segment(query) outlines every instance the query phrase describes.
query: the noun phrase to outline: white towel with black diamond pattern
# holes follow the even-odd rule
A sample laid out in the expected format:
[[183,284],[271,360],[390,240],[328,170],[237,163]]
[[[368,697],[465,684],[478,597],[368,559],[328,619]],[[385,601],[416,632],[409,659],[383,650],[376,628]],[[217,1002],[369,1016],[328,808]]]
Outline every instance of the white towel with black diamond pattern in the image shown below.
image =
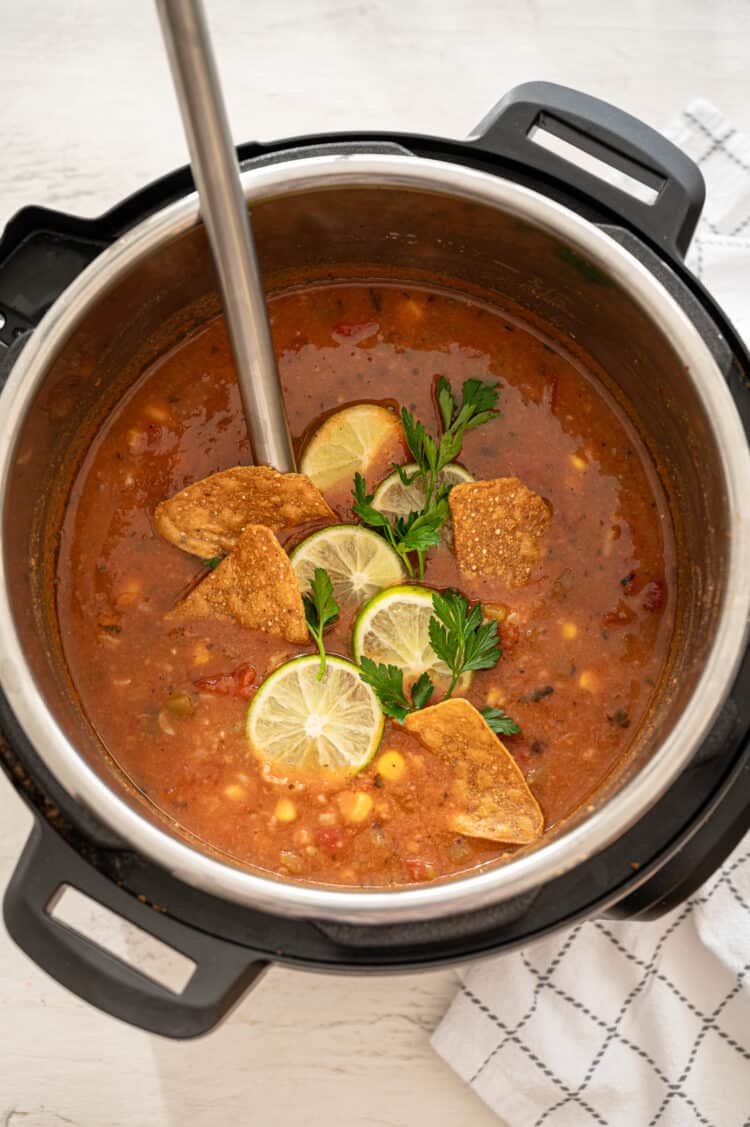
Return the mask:
[[[750,836],[738,847],[722,868],[687,904],[652,923],[591,921],[518,952],[464,970],[461,988],[433,1038],[433,1046],[510,1127],[693,1127],[750,1127]],[[688,258],[689,265],[715,295],[746,340],[750,340],[750,139],[737,132],[713,106],[696,100],[667,134],[699,164],[707,183],[707,204]]]

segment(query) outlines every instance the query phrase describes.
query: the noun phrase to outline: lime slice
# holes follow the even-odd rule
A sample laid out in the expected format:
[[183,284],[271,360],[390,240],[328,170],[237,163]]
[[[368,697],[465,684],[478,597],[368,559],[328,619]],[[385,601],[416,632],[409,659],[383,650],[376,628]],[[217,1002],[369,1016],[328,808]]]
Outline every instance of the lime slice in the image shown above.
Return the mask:
[[341,604],[360,605],[382,589],[402,583],[405,577],[405,569],[399,556],[381,536],[358,525],[334,525],[321,530],[304,539],[292,552],[290,557],[301,593],[306,591],[317,567],[323,567],[330,575],[336,600]]
[[[410,485],[406,485],[402,482],[399,473],[395,471],[382,481],[375,492],[372,506],[391,519],[396,516],[408,516],[411,511],[421,511],[425,502],[425,494],[421,480],[417,479]],[[438,480],[451,485],[475,480],[472,474],[458,463],[450,463],[439,473]],[[402,467],[403,471],[410,475],[417,470],[416,464],[410,464]]]
[[373,404],[359,404],[340,411],[329,417],[313,435],[306,447],[300,465],[301,472],[307,475],[320,490],[327,490],[343,482],[350,483],[356,472],[366,475],[368,469],[392,446],[394,459],[403,433],[399,417],[386,408]]
[[262,760],[280,768],[345,776],[358,772],[371,760],[381,740],[384,720],[376,695],[361,679],[356,665],[339,658],[328,656],[324,676],[318,681],[320,662],[318,655],[308,655],[283,664],[265,680],[251,702],[247,715],[246,734],[252,750]]
[[[358,663],[364,655],[379,663],[395,665],[403,671],[405,688],[411,686],[424,671],[428,672],[438,690],[446,690],[451,678],[450,671],[445,663],[438,659],[429,641],[429,621],[433,614],[431,591],[423,587],[401,586],[384,591],[374,597],[363,607],[354,623],[353,638],[353,652]],[[466,691],[471,681],[471,672],[462,676],[455,688],[459,691]]]

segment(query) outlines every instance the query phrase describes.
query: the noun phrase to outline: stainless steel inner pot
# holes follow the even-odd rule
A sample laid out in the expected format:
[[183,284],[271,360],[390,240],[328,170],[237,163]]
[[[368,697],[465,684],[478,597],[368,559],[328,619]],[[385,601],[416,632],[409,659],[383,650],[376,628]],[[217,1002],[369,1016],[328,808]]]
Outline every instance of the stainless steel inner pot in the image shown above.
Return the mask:
[[194,194],[141,222],[94,261],[58,299],[25,346],[0,399],[0,499],[3,523],[0,586],[0,681],[15,715],[45,763],[70,794],[131,845],[185,881],[221,897],[278,914],[366,923],[423,919],[491,905],[540,885],[599,851],[633,824],[662,794],[699,748],[728,690],[745,644],[750,600],[750,456],[737,412],[719,369],[695,327],[654,276],[606,232],[532,190],[466,167],[402,155],[313,156],[252,169],[243,174],[266,287],[272,291],[300,272],[319,278],[394,270],[415,280],[429,278],[527,310],[600,364],[638,425],[668,492],[680,548],[678,621],[671,662],[656,703],[627,764],[587,807],[535,847],[519,853],[510,863],[420,888],[376,892],[303,885],[239,867],[190,840],[139,796],[110,761],[82,715],[61,658],[51,601],[55,548],[64,495],[60,486],[106,411],[147,363],[217,308],[216,282]]

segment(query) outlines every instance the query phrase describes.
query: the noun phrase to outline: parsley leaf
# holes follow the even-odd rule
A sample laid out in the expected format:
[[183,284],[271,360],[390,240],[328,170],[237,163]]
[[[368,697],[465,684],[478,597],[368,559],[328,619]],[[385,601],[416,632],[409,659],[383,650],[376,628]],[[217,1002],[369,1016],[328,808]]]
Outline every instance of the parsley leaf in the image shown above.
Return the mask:
[[318,567],[314,572],[308,592],[303,595],[303,602],[307,627],[317,646],[321,658],[318,680],[322,679],[326,666],[326,655],[323,639],[323,633],[326,627],[335,623],[339,617],[339,606],[333,594],[333,586],[329,574],[324,568]]
[[502,709],[487,707],[480,710],[481,714],[492,731],[498,735],[513,735],[521,733],[521,728]]
[[215,556],[201,560],[203,567],[209,570],[213,570],[223,561],[224,557],[220,556]]
[[502,651],[498,639],[497,622],[483,622],[482,609],[478,603],[469,608],[468,600],[457,591],[448,590],[442,593],[434,592],[432,598],[434,613],[428,624],[431,645],[438,657],[447,664],[451,672],[451,681],[445,698],[450,697],[460,677],[467,671],[494,668],[500,658]]
[[[401,416],[408,448],[417,468],[416,474],[411,474],[411,480],[420,477],[426,499],[423,512],[427,513],[445,501],[443,522],[448,518],[447,498],[450,488],[438,484],[439,473],[460,454],[466,431],[498,417],[500,413],[495,407],[499,394],[498,383],[485,383],[478,379],[469,379],[463,383],[461,403],[458,404],[447,378],[440,376],[436,382],[435,389],[442,430],[438,440],[431,437],[421,422],[403,406]],[[407,476],[404,472],[400,477],[408,485]]]
[[395,548],[395,538],[389,521],[385,516],[372,506],[373,494],[368,494],[365,479],[360,473],[356,473],[352,495],[354,499],[353,512],[360,517],[361,521],[371,527],[384,530],[385,537]]
[[449,429],[459,429],[463,431],[474,428],[497,417],[501,413],[495,408],[498,396],[498,383],[485,383],[477,379],[469,379],[463,385],[461,406],[452,421]]
[[[397,549],[402,555],[411,551],[423,553],[440,542],[440,529],[447,515],[443,508],[436,507],[429,512],[418,513],[413,511],[407,518],[399,517],[396,521],[396,531],[400,541]],[[445,507],[447,511],[447,501]]]
[[425,707],[434,691],[434,686],[426,672],[422,673],[412,688],[410,701],[403,686],[403,670],[394,665],[378,663],[363,655],[360,662],[360,677],[367,684],[371,686],[377,695],[384,713],[402,723],[409,713]]
[[438,447],[435,441],[427,432],[423,424],[415,418],[413,414],[404,407],[401,408],[401,417],[407,445],[420,470],[424,467],[432,468],[436,466],[438,458]]
[[441,376],[437,381],[436,386],[436,395],[444,432],[449,428],[456,409],[456,401],[449,383],[447,379]]
[[423,672],[414,684],[411,693],[413,705],[413,710],[421,710],[427,705],[434,692],[434,686],[427,672]]
[[498,417],[500,413],[495,407],[498,396],[498,383],[487,383],[475,378],[464,382],[460,405],[456,399],[446,377],[438,377],[435,388],[442,430],[438,439],[430,435],[421,421],[404,406],[400,411],[407,447],[417,468],[409,473],[401,466],[393,466],[406,487],[419,480],[425,497],[422,510],[397,519],[392,523],[372,506],[373,495],[367,493],[364,478],[359,474],[355,475],[353,511],[363,523],[379,532],[401,556],[410,576],[415,573],[408,555],[416,553],[419,577],[423,579],[426,552],[440,542],[440,530],[449,518],[448,496],[451,487],[439,481],[440,472],[460,455],[466,431]]
[[424,570],[424,555],[428,549],[440,543],[440,530],[448,515],[447,497],[437,502],[430,511],[412,512],[407,517],[399,516],[392,523],[372,505],[373,495],[367,493],[365,479],[357,472],[352,494],[354,498],[353,511],[364,524],[381,533],[402,559],[409,575],[413,576],[414,572],[409,556],[413,551],[418,554],[420,579]]

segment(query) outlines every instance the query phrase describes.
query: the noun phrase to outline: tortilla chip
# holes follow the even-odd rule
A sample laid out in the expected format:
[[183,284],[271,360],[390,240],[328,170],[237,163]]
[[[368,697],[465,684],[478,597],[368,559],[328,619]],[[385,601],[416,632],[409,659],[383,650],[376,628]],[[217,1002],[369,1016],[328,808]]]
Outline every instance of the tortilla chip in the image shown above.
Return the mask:
[[456,556],[462,572],[483,577],[499,577],[514,587],[528,582],[532,567],[541,556],[540,540],[550,520],[550,510],[545,501],[515,477],[463,483],[454,486],[449,496]]
[[155,526],[162,536],[181,549],[204,558],[227,554],[235,546],[242,531],[250,524],[263,525],[275,531],[313,521],[335,519],[335,515],[315,485],[303,474],[283,474],[266,466],[239,466],[212,475],[187,487],[157,506],[154,515]]
[[178,604],[168,617],[174,619],[215,617],[234,620],[243,626],[303,644],[308,638],[304,609],[295,574],[288,558],[271,529],[261,525],[249,525],[240,536],[233,551]]
[[451,818],[451,828],[463,834],[510,844],[527,844],[534,841],[542,834],[544,823],[542,812],[513,757],[488,726],[479,712],[465,699],[455,698],[407,715],[403,726],[421,741],[427,749],[450,765],[454,774],[453,795],[462,809]]

